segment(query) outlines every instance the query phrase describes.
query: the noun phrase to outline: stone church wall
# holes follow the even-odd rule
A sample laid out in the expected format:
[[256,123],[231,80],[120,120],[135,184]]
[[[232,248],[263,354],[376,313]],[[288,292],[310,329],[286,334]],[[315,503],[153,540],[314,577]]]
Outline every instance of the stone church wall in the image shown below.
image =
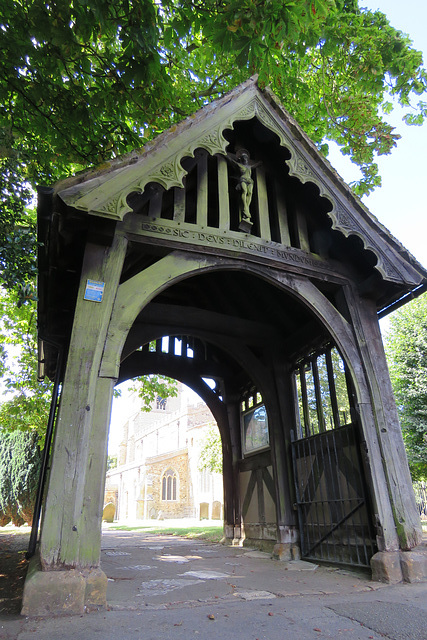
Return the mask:
[[[195,518],[199,519],[210,518],[221,519],[223,498],[222,475],[198,470],[199,453],[208,425],[214,423],[213,416],[205,404],[188,405],[184,398],[180,384],[177,398],[170,398],[161,408],[154,402],[150,413],[141,411],[138,405],[138,398],[134,396],[130,414],[123,416],[117,453],[117,467],[107,471],[104,505],[112,501],[116,507],[115,519],[125,521],[150,519]],[[162,478],[170,468],[176,476],[177,484],[176,500],[162,499]]]
[[[152,477],[152,482],[151,487],[148,487],[147,495],[148,499],[152,498],[149,503],[148,510],[149,517],[162,518],[166,519],[171,518],[177,518],[194,517],[193,501],[191,495],[191,484],[189,472],[188,457],[188,452],[185,450],[179,452],[175,455],[162,456],[146,459],[146,465],[147,477]],[[162,481],[164,474],[168,469],[172,469],[176,473],[177,481],[177,500],[162,500]]]

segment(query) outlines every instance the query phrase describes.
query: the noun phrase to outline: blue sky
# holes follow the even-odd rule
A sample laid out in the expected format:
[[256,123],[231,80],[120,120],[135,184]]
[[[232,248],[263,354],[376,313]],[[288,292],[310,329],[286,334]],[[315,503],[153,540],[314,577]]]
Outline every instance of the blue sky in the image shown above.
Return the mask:
[[[402,112],[396,110],[387,118],[396,128],[396,132],[402,136],[397,146],[390,155],[378,157],[378,162],[383,185],[363,201],[370,210],[413,255],[427,268],[427,199],[424,193],[424,186],[427,182],[427,123],[420,127],[409,127],[402,122]],[[378,9],[386,14],[392,26],[409,35],[413,42],[413,46],[424,53],[424,64],[427,65],[427,0],[361,0],[359,4],[373,10]],[[343,158],[339,152],[333,152],[329,159],[336,169],[348,183],[357,177],[354,166]]]

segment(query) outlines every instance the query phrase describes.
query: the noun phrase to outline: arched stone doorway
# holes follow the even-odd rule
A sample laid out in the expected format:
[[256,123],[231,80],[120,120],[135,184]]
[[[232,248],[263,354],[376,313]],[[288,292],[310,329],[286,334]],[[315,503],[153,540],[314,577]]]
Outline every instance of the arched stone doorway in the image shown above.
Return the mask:
[[[202,396],[216,417],[222,434],[226,475],[224,515],[226,537],[232,542],[247,537],[275,545],[277,555],[287,558],[298,552],[305,535],[307,557],[320,551],[326,538],[339,547],[339,527],[348,527],[358,513],[360,528],[348,532],[347,539],[364,538],[365,564],[376,548],[387,555],[412,548],[419,541],[420,529],[378,325],[378,316],[406,295],[425,286],[427,273],[385,232],[330,168],[296,124],[267,91],[262,92],[252,80],[158,139],[149,149],[58,188],[56,192],[41,191],[39,207],[40,251],[40,295],[39,320],[44,374],[53,377],[57,369],[63,385],[40,542],[41,570],[27,581],[24,612],[41,613],[40,598],[52,579],[77,581],[74,611],[88,604],[105,604],[105,577],[99,569],[100,528],[108,426],[113,389],[117,381],[142,372],[162,372],[182,380]],[[332,349],[336,349],[345,365],[349,390],[349,419],[342,425],[333,384]],[[150,352],[149,345],[164,336],[180,336],[192,342],[199,357],[183,364],[173,353]],[[327,427],[322,412],[322,384],[318,358],[325,358],[323,377],[328,383],[331,423]],[[332,487],[341,502],[341,512],[320,521]],[[217,393],[207,390],[202,378],[206,369],[218,382]],[[363,519],[357,481],[363,475],[366,480]],[[68,356],[64,371],[56,362],[57,349]],[[316,417],[317,433],[310,422],[310,404]],[[342,472],[345,466],[355,469],[351,479]],[[307,390],[307,375],[312,381],[312,399]],[[320,531],[316,540],[309,533],[315,526]],[[268,440],[262,440],[267,418]],[[251,431],[249,444],[241,437]],[[59,593],[57,610],[64,606]]]

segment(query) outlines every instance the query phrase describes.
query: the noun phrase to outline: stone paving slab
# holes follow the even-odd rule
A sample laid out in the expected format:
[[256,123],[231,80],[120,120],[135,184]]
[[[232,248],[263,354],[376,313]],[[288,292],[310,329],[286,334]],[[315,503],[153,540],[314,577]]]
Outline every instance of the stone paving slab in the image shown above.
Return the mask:
[[231,547],[187,540],[170,536],[133,535],[128,532],[110,532],[104,536],[101,565],[109,580],[107,598],[111,609],[119,610],[123,607],[139,609],[145,606],[166,607],[176,606],[188,602],[207,602],[225,599],[235,599],[235,593],[245,593],[248,601],[251,591],[268,593],[275,597],[317,594],[350,593],[372,590],[373,584],[365,573],[323,567],[305,562],[284,563],[273,559],[268,553],[249,551],[245,548]]

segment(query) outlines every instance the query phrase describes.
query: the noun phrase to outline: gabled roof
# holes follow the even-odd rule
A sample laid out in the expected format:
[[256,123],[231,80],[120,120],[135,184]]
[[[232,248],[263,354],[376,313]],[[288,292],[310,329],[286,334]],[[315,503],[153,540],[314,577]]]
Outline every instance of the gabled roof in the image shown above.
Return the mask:
[[303,183],[310,182],[316,184],[321,195],[333,204],[329,214],[333,229],[340,231],[345,237],[356,236],[362,241],[364,248],[373,252],[377,259],[376,267],[386,281],[415,286],[423,282],[427,277],[426,271],[370,212],[356,196],[322,155],[297,123],[268,89],[260,90],[255,76],[230,92],[224,97],[205,106],[196,113],[163,133],[145,147],[95,169],[58,184],[55,191],[66,205],[92,216],[119,221],[131,210],[126,198],[133,192],[142,192],[148,182],[157,182],[167,190],[174,186],[181,187],[186,173],[181,163],[182,158],[192,156],[197,148],[205,149],[209,154],[226,154],[228,142],[224,135],[225,130],[233,129],[235,122],[255,118],[279,137],[280,144],[290,152],[290,159],[286,161],[291,176],[295,176]]

